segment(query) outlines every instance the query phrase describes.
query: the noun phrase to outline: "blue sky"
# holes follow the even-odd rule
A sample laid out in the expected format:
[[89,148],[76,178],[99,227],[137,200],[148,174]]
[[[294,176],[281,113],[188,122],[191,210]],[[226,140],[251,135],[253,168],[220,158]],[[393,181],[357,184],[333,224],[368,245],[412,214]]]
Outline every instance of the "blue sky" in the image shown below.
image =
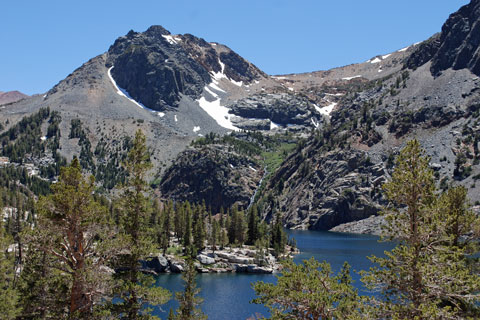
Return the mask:
[[132,1],[84,0],[80,1],[34,0],[8,0],[0,4],[0,91],[19,90],[28,94],[43,93],[89,59],[106,51],[116,38],[127,33],[131,29],[144,32],[152,24],[162,25],[173,33],[190,33],[205,39],[225,44],[269,74],[295,73],[322,70],[367,60],[375,55],[388,53],[422,40],[441,30],[441,26],[450,14],[469,1],[465,0],[282,0],[203,0],[142,0]]

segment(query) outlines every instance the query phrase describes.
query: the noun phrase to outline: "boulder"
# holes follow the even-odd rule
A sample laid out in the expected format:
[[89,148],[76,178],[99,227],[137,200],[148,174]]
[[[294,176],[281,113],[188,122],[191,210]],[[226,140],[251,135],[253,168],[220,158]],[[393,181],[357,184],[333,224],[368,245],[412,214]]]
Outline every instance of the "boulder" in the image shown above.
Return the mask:
[[168,260],[162,255],[157,255],[159,256],[151,257],[147,258],[147,259],[144,263],[144,268],[153,270],[154,271],[158,273],[165,272],[168,267]]
[[235,272],[240,273],[246,273],[248,270],[248,265],[244,264],[236,264],[234,265],[235,269]]
[[247,272],[250,273],[270,274],[273,273],[273,269],[271,268],[265,267],[261,267],[254,264],[251,264],[247,266]]
[[184,271],[184,263],[179,261],[172,261],[170,267],[171,271],[174,273],[180,273]]
[[202,264],[205,265],[210,265],[215,263],[215,259],[206,255],[201,254],[197,256],[197,260]]

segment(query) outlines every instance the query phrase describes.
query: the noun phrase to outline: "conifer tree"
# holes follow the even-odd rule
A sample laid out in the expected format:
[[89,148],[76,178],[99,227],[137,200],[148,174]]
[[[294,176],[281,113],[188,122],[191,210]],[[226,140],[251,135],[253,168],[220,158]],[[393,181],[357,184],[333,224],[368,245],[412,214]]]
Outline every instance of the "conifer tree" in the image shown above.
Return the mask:
[[185,251],[185,252],[189,252],[190,254],[194,254],[191,252],[192,246],[192,240],[193,242],[192,235],[192,214],[190,205],[188,201],[187,200],[184,206],[185,210],[184,212],[185,216],[185,229],[183,232],[183,244]]
[[204,247],[205,237],[205,220],[204,222],[205,211],[204,206],[197,205],[195,208],[194,212],[193,225],[193,234],[194,246],[197,252],[201,251]]
[[200,291],[196,286],[195,278],[197,273],[195,269],[194,263],[192,259],[188,259],[187,262],[185,271],[182,275],[182,279],[185,281],[184,288],[184,292],[176,292],[176,298],[179,303],[179,307],[177,310],[177,314],[175,319],[180,320],[198,320],[207,319],[199,307],[199,306],[203,301],[203,299],[199,298],[198,295]]
[[274,223],[271,226],[270,235],[271,233],[271,245],[274,250],[274,254],[278,257],[280,254],[284,253],[284,250],[287,243],[287,237],[282,225],[281,221],[281,217],[280,214],[276,214]]
[[[21,315],[21,319],[59,319],[64,318],[68,311],[69,284],[62,271],[51,267],[55,262],[55,258],[43,251],[38,249],[34,244],[28,243],[26,249],[25,263],[19,281],[19,288],[18,288],[20,299],[19,303],[22,309]],[[32,239],[36,238],[32,233],[40,232],[34,228],[26,237]]]
[[170,295],[167,290],[154,286],[154,278],[141,273],[139,261],[145,258],[155,249],[148,229],[149,213],[147,191],[146,174],[151,167],[145,136],[139,129],[135,136],[132,147],[128,154],[125,168],[129,174],[127,182],[123,189],[122,201],[122,225],[126,238],[125,244],[129,251],[123,262],[127,268],[118,273],[118,285],[116,289],[116,293],[121,302],[113,304],[112,308],[121,319],[151,319],[156,317],[150,315],[151,308],[147,307],[147,304],[154,305],[162,304],[169,300]]
[[[387,223],[386,236],[398,240],[398,245],[391,251],[386,253],[386,258],[371,257],[372,261],[380,265],[364,273],[362,279],[370,290],[378,290],[381,294],[380,298],[372,297],[369,302],[369,317],[376,318],[415,319],[440,319],[478,317],[480,282],[478,275],[472,273],[468,266],[464,250],[450,244],[455,243],[455,235],[459,229],[452,230],[452,223],[445,215],[457,221],[460,210],[456,213],[448,212],[454,203],[456,208],[463,208],[463,194],[437,196],[432,171],[428,165],[429,161],[417,140],[409,142],[397,158],[396,165],[391,181],[384,185],[385,194],[392,205],[385,213]],[[472,228],[474,226],[465,226],[462,232]],[[456,189],[453,193],[462,192]]]
[[8,320],[13,319],[19,314],[20,310],[17,304],[18,298],[18,294],[14,286],[14,257],[12,253],[8,252],[8,249],[12,242],[10,238],[6,233],[1,218],[0,220],[0,317]]
[[220,228],[218,220],[212,219],[211,229],[211,233],[209,239],[209,243],[212,249],[213,253],[217,250],[218,241],[219,237]]
[[296,264],[291,261],[284,261],[282,275],[278,276],[276,284],[259,281],[252,285],[258,297],[252,303],[263,304],[270,310],[272,319],[303,319],[307,320],[314,319],[361,319],[358,310],[360,306],[358,295],[352,284],[349,265],[345,263],[342,269],[336,276],[332,273],[331,266],[326,262],[319,262],[312,258],[308,260],[304,260],[302,264]]
[[249,211],[248,220],[248,229],[247,240],[247,244],[252,245],[256,244],[255,243],[259,238],[260,237],[259,232],[259,224],[258,209],[256,204],[253,204]]
[[50,266],[61,271],[69,287],[68,300],[68,317],[79,319],[92,317],[96,301],[101,298],[102,292],[106,285],[108,276],[99,270],[110,257],[113,251],[112,247],[105,245],[112,239],[114,232],[110,230],[107,218],[107,210],[96,201],[92,195],[94,188],[94,178],[84,179],[82,175],[79,160],[75,157],[70,166],[62,168],[60,173],[59,182],[51,186],[52,194],[39,200],[37,208],[39,214],[36,232],[29,242],[37,247],[30,246],[30,254],[34,254],[34,250],[42,250],[49,256],[47,260],[53,259]]

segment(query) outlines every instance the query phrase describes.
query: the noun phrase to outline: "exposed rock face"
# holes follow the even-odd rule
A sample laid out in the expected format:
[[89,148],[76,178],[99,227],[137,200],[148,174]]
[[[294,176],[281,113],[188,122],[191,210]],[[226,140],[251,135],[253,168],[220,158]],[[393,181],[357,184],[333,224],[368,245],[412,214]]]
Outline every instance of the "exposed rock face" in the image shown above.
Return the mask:
[[197,256],[197,260],[202,264],[206,265],[210,265],[215,263],[215,259],[206,255],[201,254]]
[[118,38],[108,51],[107,67],[114,67],[111,71],[113,77],[119,86],[124,89],[137,101],[151,109],[161,111],[177,106],[180,100],[180,94],[186,95],[194,99],[199,98],[205,86],[212,82],[212,73],[222,73],[232,80],[250,82],[264,74],[257,68],[226,47],[218,44],[214,45],[192,35],[171,35],[169,31],[160,26],[152,26],[146,32],[140,33],[131,31],[125,36]]
[[240,100],[229,106],[231,113],[244,118],[263,119],[269,119],[275,123],[283,125],[294,124],[312,127],[312,117],[317,124],[323,117],[317,112],[313,104],[303,97],[291,94],[282,93],[280,94],[264,94],[254,95]]
[[207,71],[184,51],[182,47],[176,44],[174,39],[167,30],[159,26],[153,26],[143,33],[137,33],[130,31],[126,36],[118,38],[108,51],[107,67],[114,67],[111,72],[113,77],[119,86],[124,89],[137,101],[154,110],[164,110],[169,106],[177,106],[180,92],[196,99],[200,95],[205,85],[210,82],[210,77]]
[[382,235],[382,227],[385,223],[385,220],[383,216],[371,216],[367,218],[362,220],[347,223],[339,225],[329,230],[333,232],[338,232],[359,234],[363,234]]
[[411,56],[407,62],[407,67],[418,67],[431,60],[431,71],[433,75],[437,76],[443,71],[449,68],[456,70],[467,68],[475,74],[480,76],[480,51],[478,50],[480,43],[480,0],[472,0],[471,3],[459,9],[456,13],[452,14],[443,26],[441,34],[435,36],[425,43],[418,47],[417,51]]
[[381,200],[380,187],[385,180],[387,173],[383,167],[383,163],[372,164],[364,153],[352,150],[336,150],[324,153],[318,152],[315,144],[311,144],[301,153],[297,154],[286,161],[273,177],[269,184],[269,189],[277,191],[266,197],[269,208],[265,217],[268,220],[272,218],[272,212],[279,210],[283,213],[284,225],[289,228],[328,230],[337,225],[348,222],[363,219],[377,213],[380,209],[378,204]]
[[242,207],[246,208],[262,176],[262,169],[248,157],[228,151],[228,147],[217,145],[209,145],[199,149],[189,149],[181,153],[174,163],[165,173],[160,185],[161,196],[183,201],[187,200],[191,202],[200,203],[204,200],[207,207],[211,207],[214,212],[219,212],[220,208],[229,208],[235,203]]

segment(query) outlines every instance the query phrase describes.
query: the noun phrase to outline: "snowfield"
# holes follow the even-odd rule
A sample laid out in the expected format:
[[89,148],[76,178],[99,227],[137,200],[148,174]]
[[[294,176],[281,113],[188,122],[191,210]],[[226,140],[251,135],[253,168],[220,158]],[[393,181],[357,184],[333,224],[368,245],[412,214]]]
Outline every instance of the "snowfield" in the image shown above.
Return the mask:
[[[317,111],[321,114],[328,116],[330,116],[330,114],[333,110],[337,104],[338,103],[333,102],[332,103],[324,107],[319,107],[319,106],[315,104],[314,106]],[[312,120],[313,122],[313,119]]]
[[[200,107],[221,126],[225,128],[231,130],[237,131],[241,130],[233,125],[230,119],[231,115],[228,113],[229,109],[221,105],[221,100],[217,94],[213,96],[217,99],[213,101],[209,101],[204,97],[202,97],[197,101]],[[206,86],[205,90],[210,93],[211,91]]]
[[342,78],[342,80],[346,80],[348,81],[353,79],[362,77],[362,75],[355,75],[357,76],[349,77]]

